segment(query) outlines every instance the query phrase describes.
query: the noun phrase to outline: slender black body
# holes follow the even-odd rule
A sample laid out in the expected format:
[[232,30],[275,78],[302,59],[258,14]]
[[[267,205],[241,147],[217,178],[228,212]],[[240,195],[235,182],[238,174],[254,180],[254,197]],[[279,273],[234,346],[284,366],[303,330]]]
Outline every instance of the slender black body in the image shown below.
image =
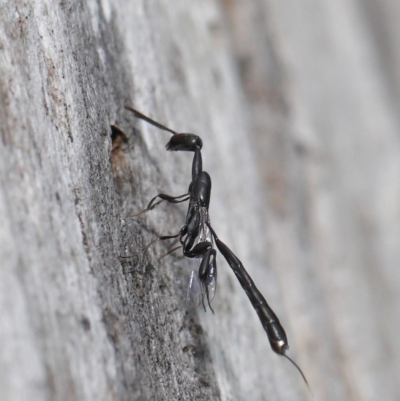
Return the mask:
[[217,236],[215,232],[209,224],[209,226],[216,243],[218,249],[224,257],[229,265],[232,269],[245,292],[257,313],[267,335],[271,346],[274,352],[287,358],[298,370],[306,384],[308,387],[308,382],[304,374],[300,368],[291,358],[286,355],[286,352],[289,348],[287,337],[285,331],[278,318],[254,283],[252,279],[245,269],[241,261],[236,256]]
[[218,249],[224,257],[235,274],[257,313],[264,328],[268,336],[272,349],[279,354],[284,354],[288,348],[288,343],[285,331],[280,323],[278,318],[254,283],[252,279],[245,269],[241,261],[236,256],[217,236],[214,230],[210,227]]
[[[212,238],[214,239],[218,249],[227,261],[247,295],[258,316],[267,334],[271,347],[274,352],[287,358],[299,371],[308,387],[308,383],[305,376],[297,364],[285,354],[289,347],[285,331],[278,318],[254,283],[252,279],[245,269],[242,263],[236,256],[218,237],[210,224],[208,212],[211,194],[211,179],[208,173],[202,170],[202,158],[201,154],[202,142],[201,138],[196,135],[188,133],[178,133],[144,115],[131,107],[125,107],[136,115],[135,116],[161,129],[174,134],[166,146],[167,150],[174,151],[191,151],[195,153],[192,164],[192,180],[189,186],[188,193],[175,197],[165,194],[159,194],[152,199],[146,208],[140,214],[151,210],[164,200],[171,203],[178,203],[189,200],[185,224],[176,235],[158,237],[159,241],[178,237],[183,249],[183,254],[190,258],[201,258],[199,273],[199,278],[204,291],[203,298],[203,305],[205,309],[204,295],[211,310],[208,286],[217,277],[216,252],[213,247]],[[211,231],[212,239],[206,236],[207,228]],[[159,197],[160,201],[155,202]],[[178,249],[174,248],[171,252]],[[198,243],[194,245],[197,239]]]

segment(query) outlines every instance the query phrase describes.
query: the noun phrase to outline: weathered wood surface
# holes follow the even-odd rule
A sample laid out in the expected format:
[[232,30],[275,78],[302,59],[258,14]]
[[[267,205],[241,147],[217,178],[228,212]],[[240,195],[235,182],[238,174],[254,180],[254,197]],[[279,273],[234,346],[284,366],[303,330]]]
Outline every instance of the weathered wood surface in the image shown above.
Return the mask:
[[[157,193],[184,194],[190,179],[191,155],[165,152],[168,135],[135,120],[122,106],[128,103],[177,130],[197,132],[204,140],[204,167],[214,179],[210,214],[216,231],[242,260],[287,327],[292,354],[308,376],[316,400],[399,400],[398,376],[400,372],[400,272],[400,146],[398,113],[400,109],[400,11],[396,2],[267,1],[101,1],[51,2],[18,0],[0,3],[0,400],[306,400],[311,398],[294,367],[271,352],[265,335],[245,295],[220,257],[218,292],[213,302],[216,315],[188,308],[184,300],[192,263],[175,254],[158,261],[167,244],[155,245],[146,256],[122,262],[117,255],[136,252],[160,233],[176,233],[184,220],[185,206],[163,205],[139,219],[127,219]],[[110,124],[118,124],[128,136],[111,138]]]

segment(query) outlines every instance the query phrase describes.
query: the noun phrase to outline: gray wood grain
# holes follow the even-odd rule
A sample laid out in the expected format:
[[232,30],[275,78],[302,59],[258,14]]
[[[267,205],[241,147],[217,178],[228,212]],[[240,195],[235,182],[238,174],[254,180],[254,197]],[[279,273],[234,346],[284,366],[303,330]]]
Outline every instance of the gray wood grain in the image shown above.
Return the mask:
[[[175,253],[159,260],[170,244],[155,244],[145,255],[140,251],[159,234],[175,234],[183,224],[186,206],[163,205],[137,219],[128,216],[144,208],[151,197],[160,192],[184,194],[190,181],[191,155],[164,151],[170,135],[138,121],[122,107],[127,103],[179,131],[197,133],[204,139],[203,162],[213,181],[210,215],[215,230],[240,258],[287,328],[292,357],[303,367],[317,400],[398,400],[400,390],[395,379],[399,373],[399,272],[400,219],[399,68],[398,8],[394,2],[237,1],[133,1],[119,0],[52,2],[15,0],[0,3],[0,395],[1,401],[50,400],[305,400],[311,397],[294,367],[272,353],[261,325],[227,264],[219,257],[218,291],[213,303],[215,315],[191,308],[185,300],[190,271],[198,266]],[[127,136],[112,135],[110,124],[121,126]],[[121,260],[118,255],[133,255],[133,259]]]

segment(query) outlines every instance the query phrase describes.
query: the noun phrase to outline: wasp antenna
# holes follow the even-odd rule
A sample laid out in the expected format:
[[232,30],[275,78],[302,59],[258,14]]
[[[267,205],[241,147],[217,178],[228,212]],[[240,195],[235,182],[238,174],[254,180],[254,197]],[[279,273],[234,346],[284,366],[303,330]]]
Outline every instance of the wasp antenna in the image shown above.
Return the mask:
[[175,135],[177,132],[159,123],[147,116],[133,108],[131,106],[125,105],[125,109],[131,111],[135,116],[136,117],[143,120],[152,125],[160,129],[171,133]]

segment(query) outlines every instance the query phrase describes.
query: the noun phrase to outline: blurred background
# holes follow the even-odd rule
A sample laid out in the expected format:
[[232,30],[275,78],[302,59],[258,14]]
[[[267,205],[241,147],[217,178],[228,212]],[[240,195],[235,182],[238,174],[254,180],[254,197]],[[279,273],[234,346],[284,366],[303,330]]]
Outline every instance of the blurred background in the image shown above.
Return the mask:
[[267,214],[270,263],[276,267],[287,310],[291,317],[294,340],[305,354],[303,365],[310,376],[317,400],[400,400],[400,388],[397,378],[400,373],[400,164],[400,3],[395,1],[318,1],[230,0],[222,2],[233,37],[233,45],[243,89],[249,104],[251,130],[257,150],[259,168],[262,172],[265,195],[271,208]]

